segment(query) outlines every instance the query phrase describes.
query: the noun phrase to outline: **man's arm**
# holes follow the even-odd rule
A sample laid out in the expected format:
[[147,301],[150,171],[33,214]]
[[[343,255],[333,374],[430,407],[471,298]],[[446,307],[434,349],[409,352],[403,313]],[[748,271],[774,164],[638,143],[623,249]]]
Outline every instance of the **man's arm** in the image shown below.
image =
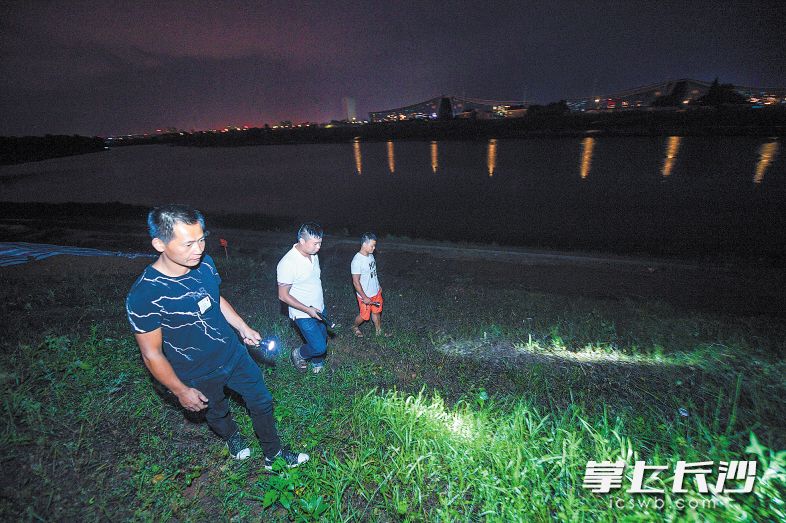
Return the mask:
[[249,327],[243,319],[239,315],[228,301],[224,298],[220,296],[220,310],[230,325],[238,331],[246,344],[251,345],[258,345],[261,340],[261,335],[255,330]]
[[362,302],[367,305],[371,302],[370,298],[366,295],[362,288],[362,286],[360,282],[361,274],[352,274],[352,279],[353,285],[357,293],[361,298]]
[[319,320],[318,309],[305,305],[290,294],[291,284],[286,284],[278,283],[278,296],[281,301],[290,306],[307,314],[313,318]]
[[162,348],[163,344],[162,329],[158,329],[145,333],[136,333],[135,337],[140,349],[144,363],[155,379],[176,395],[182,406],[191,411],[199,411],[207,407],[208,399],[198,390],[187,386],[178,378],[169,362],[164,355]]

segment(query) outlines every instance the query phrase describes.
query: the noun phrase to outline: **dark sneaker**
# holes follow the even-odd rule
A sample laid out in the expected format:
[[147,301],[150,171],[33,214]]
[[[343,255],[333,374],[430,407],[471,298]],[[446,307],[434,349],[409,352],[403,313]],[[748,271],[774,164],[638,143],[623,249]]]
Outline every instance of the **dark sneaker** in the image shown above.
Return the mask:
[[231,457],[237,460],[243,460],[248,459],[251,455],[251,451],[246,440],[240,432],[236,431],[231,437],[225,441]]
[[265,458],[264,468],[268,471],[273,471],[274,463],[279,460],[283,462],[282,469],[283,467],[294,468],[308,461],[309,459],[309,455],[304,453],[295,453],[283,447],[273,458]]
[[317,374],[321,372],[324,368],[324,363],[315,363],[317,364],[312,364],[312,373]]
[[301,372],[305,372],[308,368],[308,364],[306,360],[300,356],[300,348],[296,348],[291,351],[290,359],[293,365],[297,370]]

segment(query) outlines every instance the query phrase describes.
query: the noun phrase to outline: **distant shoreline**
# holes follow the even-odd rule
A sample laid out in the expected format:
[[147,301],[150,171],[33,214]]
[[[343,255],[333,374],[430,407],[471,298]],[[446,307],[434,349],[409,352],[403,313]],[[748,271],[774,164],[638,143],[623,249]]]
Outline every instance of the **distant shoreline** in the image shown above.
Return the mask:
[[63,157],[99,152],[107,149],[104,139],[99,137],[87,137],[75,135],[71,136],[61,135],[47,135],[42,137],[31,136],[21,137],[0,137],[0,165],[10,165]]
[[442,121],[411,121],[388,123],[354,124],[339,123],[329,126],[309,126],[278,128],[254,128],[221,132],[182,132],[140,137],[120,138],[107,141],[113,146],[148,144],[165,144],[208,147],[328,143],[346,143],[357,139],[365,142],[400,141],[516,139],[581,137],[589,134],[602,137],[659,136],[786,136],[786,108],[775,107],[762,109],[738,108],[636,111],[612,113],[588,113],[548,114],[512,119],[484,120],[458,119]]
[[412,121],[358,124],[337,122],[325,125],[309,124],[283,128],[251,128],[243,130],[175,132],[152,135],[132,135],[106,138],[78,136],[0,137],[0,165],[9,165],[102,151],[110,147],[156,144],[202,147],[227,147],[269,145],[346,143],[356,140],[365,142],[400,141],[468,141],[498,139],[530,139],[583,137],[589,135],[599,137],[713,136],[786,137],[786,107],[770,107],[758,109],[734,107],[706,108],[683,110],[642,110],[553,114],[548,112],[517,118],[487,120],[461,119],[429,121]]

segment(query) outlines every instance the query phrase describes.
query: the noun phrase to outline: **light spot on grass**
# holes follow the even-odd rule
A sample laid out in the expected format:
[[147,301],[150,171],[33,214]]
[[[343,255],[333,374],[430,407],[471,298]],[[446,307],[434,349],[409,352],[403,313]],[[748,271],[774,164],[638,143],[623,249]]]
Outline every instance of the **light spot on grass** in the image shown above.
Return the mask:
[[[405,408],[411,423],[444,436],[466,440],[474,440],[478,434],[476,420],[471,418],[471,412],[449,411],[441,398],[437,397],[427,402],[422,395],[408,397],[405,403]],[[391,401],[388,397],[382,401]]]
[[477,339],[451,340],[447,342],[435,345],[436,350],[445,354],[457,357],[502,364],[527,365],[534,363],[557,364],[563,363],[590,364],[628,364],[642,366],[688,366],[701,365],[702,360],[699,354],[683,353],[664,354],[660,349],[646,353],[642,352],[630,353],[606,346],[601,343],[588,345],[578,350],[570,350],[564,347],[551,344],[547,345],[531,341],[513,341],[503,338],[494,338],[482,337]]

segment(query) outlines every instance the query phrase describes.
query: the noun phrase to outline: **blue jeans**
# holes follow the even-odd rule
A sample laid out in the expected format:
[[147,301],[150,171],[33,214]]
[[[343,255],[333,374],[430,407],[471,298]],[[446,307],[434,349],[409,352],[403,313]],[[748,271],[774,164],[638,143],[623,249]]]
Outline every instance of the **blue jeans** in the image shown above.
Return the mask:
[[314,364],[320,365],[323,362],[327,347],[327,330],[325,324],[321,321],[311,318],[297,318],[295,322],[299,330],[305,339],[307,344],[302,345],[300,349],[300,354],[304,359],[309,360]]
[[251,418],[253,426],[266,457],[275,456],[281,448],[281,443],[277,433],[273,416],[273,399],[265,384],[260,368],[254,362],[244,347],[240,347],[230,361],[204,376],[185,381],[187,385],[198,390],[208,398],[208,405],[205,415],[206,420],[213,431],[226,440],[239,429],[232,417],[224,390],[225,386],[235,391],[243,398]]

